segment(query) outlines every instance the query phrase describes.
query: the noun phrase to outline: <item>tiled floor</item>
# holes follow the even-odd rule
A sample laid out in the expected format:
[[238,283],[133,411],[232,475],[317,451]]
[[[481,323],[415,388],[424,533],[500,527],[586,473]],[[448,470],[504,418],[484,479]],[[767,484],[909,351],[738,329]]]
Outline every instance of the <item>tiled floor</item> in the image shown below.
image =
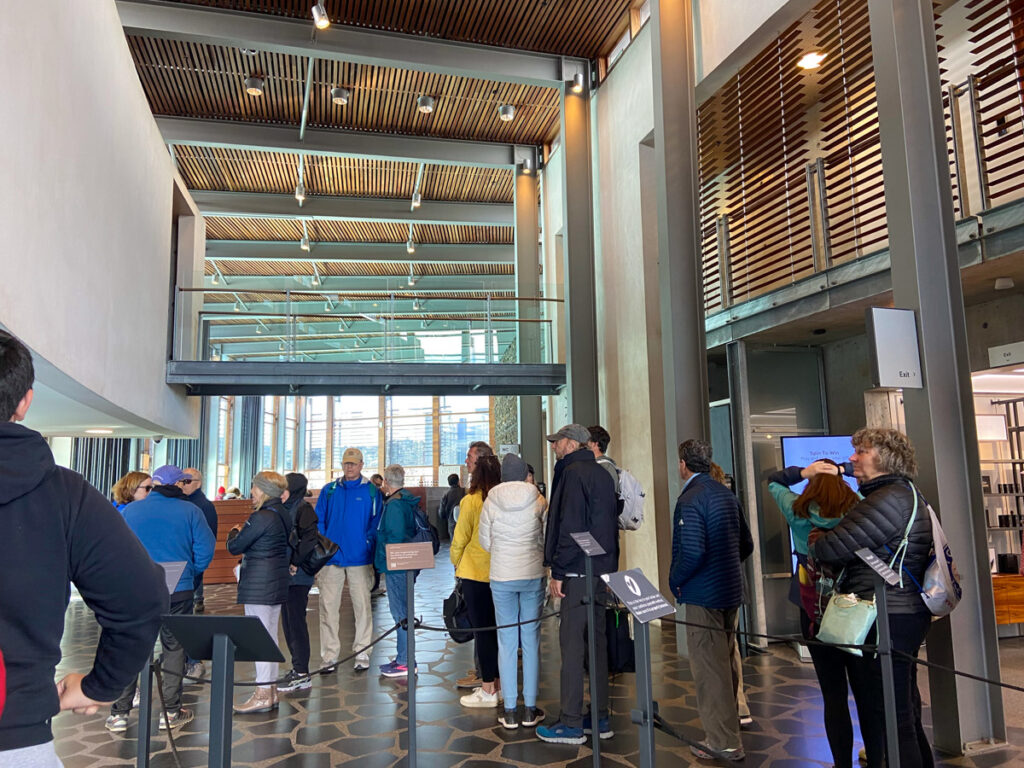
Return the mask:
[[[257,768],[325,768],[342,765],[365,768],[406,765],[406,683],[379,678],[374,670],[393,655],[394,640],[390,637],[373,650],[371,674],[342,668],[334,675],[316,678],[312,689],[284,697],[277,713],[235,717],[233,765]],[[462,709],[453,681],[472,666],[472,645],[455,645],[438,633],[417,633],[417,657],[420,671],[417,694],[419,766],[426,768],[509,766],[592,766],[590,746],[545,745],[524,729],[508,731],[496,725],[496,711]],[[745,661],[745,680],[755,725],[743,734],[747,766],[785,768],[828,766],[832,763],[822,724],[821,700],[811,666],[800,662],[789,648],[773,647],[772,652]],[[137,727],[134,712],[127,734],[113,735],[102,727],[106,713],[92,717],[63,714],[54,721],[58,752],[69,768],[101,768],[134,764]],[[652,625],[654,694],[667,721],[690,735],[701,735],[688,663],[676,656],[674,631]],[[636,766],[637,735],[628,713],[634,702],[633,674],[613,678],[611,690],[615,737],[601,743],[604,766]],[[68,612],[61,672],[88,669],[99,628],[83,603],[74,602]],[[206,765],[209,689],[188,686],[185,703],[196,710],[197,718],[174,736],[184,768]],[[451,588],[452,576],[443,550],[435,570],[423,572],[417,584],[417,612],[428,624],[441,625],[440,604]],[[543,622],[541,705],[551,716],[558,713],[558,653],[554,619]],[[1012,747],[946,763],[966,768],[1024,767],[1024,750]],[[659,732],[657,736],[657,765],[697,764],[684,745]],[[1011,744],[1024,745],[1024,695],[1005,698]],[[233,585],[207,589],[207,612],[240,613]],[[1024,643],[1004,640],[1003,659],[1009,677],[1019,682],[1024,664]],[[154,736],[152,766],[160,768],[175,766],[164,735]],[[386,597],[373,599],[377,629],[391,627]],[[315,659],[318,647],[317,597],[312,596],[309,617]],[[238,664],[236,679],[254,679],[252,664]],[[351,625],[342,629],[343,648],[351,642]],[[341,615],[352,617],[347,604]],[[922,689],[927,696],[926,678],[922,677]]]

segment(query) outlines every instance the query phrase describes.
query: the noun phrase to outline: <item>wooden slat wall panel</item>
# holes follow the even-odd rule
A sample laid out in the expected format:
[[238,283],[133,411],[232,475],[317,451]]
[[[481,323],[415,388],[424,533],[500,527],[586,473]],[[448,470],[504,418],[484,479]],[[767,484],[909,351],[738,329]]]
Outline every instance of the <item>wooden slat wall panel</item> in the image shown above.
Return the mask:
[[[297,184],[299,158],[293,154],[249,151],[205,147],[175,146],[175,153],[180,171],[190,189],[291,194]],[[419,167],[417,163],[377,160],[373,159],[308,156],[304,162],[303,177],[307,195],[355,196],[411,199]],[[456,166],[426,165],[420,189],[423,200],[512,203],[514,199],[514,176],[512,170]]]
[[[612,33],[630,5],[630,0],[462,0],[458,4],[417,0],[325,0],[325,7],[333,22],[376,29],[504,47],[517,48],[595,59],[602,51],[602,45]],[[311,0],[183,0],[187,3],[298,18],[310,19]]]
[[[515,85],[484,80],[343,62],[318,60],[315,64],[308,125],[312,128],[344,129],[538,145],[553,140],[559,129],[560,94],[554,88]],[[307,58],[260,52],[251,57],[234,48],[152,38],[129,36],[128,41],[141,81],[154,114],[299,125],[303,106]],[[243,80],[252,73],[265,78],[264,94],[256,98],[245,93]],[[332,104],[329,90],[336,84],[351,89],[351,99],[345,107]],[[437,100],[432,114],[422,114],[416,108],[416,97],[430,94]],[[498,106],[508,103],[517,106],[515,119],[505,123],[498,118]]]
[[[303,232],[300,220],[220,217],[206,218],[207,239],[299,241]],[[314,242],[342,242],[405,243],[408,236],[408,227],[398,223],[380,222],[311,220],[306,223],[310,239]],[[413,236],[416,243],[482,243],[513,244],[514,228],[452,225],[413,225]]]

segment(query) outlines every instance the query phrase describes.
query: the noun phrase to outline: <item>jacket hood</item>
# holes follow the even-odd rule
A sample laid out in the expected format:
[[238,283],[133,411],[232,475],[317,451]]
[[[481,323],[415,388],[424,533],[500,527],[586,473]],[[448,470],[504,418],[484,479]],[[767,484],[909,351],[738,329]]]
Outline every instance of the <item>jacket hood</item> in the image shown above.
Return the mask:
[[413,510],[419,507],[421,499],[404,488],[397,491],[386,499],[385,504],[399,504],[408,507]]
[[13,422],[0,423],[0,504],[6,504],[27,494],[35,489],[56,466],[51,452],[43,437],[39,433]]
[[512,512],[527,509],[532,509],[537,505],[539,498],[539,493],[535,485],[522,481],[509,481],[500,484],[491,489],[486,500],[504,511]]

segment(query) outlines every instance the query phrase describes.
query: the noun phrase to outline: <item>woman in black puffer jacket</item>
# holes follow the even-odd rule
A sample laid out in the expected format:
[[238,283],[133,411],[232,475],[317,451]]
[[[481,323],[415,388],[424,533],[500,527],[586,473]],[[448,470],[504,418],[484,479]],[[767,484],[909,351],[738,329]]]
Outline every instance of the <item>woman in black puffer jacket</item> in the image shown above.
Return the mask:
[[[257,616],[276,643],[282,606],[287,601],[291,576],[289,568],[291,557],[289,538],[291,527],[291,515],[283,505],[282,497],[287,498],[287,481],[282,475],[271,471],[262,471],[253,478],[251,496],[254,511],[244,525],[233,528],[227,537],[227,548],[232,555],[243,555],[236,602],[243,604],[246,616]],[[276,685],[257,687],[247,701],[233,708],[236,713],[269,712],[278,706]],[[278,674],[278,663],[256,662],[256,679],[261,682],[275,680]]]
[[[922,583],[933,547],[930,517],[924,499],[918,495],[915,515],[915,492],[910,483],[917,470],[914,450],[907,436],[893,429],[864,428],[851,438],[855,451],[851,459],[863,498],[833,530],[813,531],[810,542],[810,557],[844,571],[836,590],[870,600],[874,594],[874,571],[854,553],[865,546],[886,563],[891,561],[910,525],[907,548],[902,563],[902,584],[887,587],[888,619],[893,648],[916,656],[933,619],[920,594],[918,584]],[[893,656],[901,768],[931,768],[935,762],[921,724],[921,701],[917,683],[917,665],[903,656]],[[862,736],[868,728],[877,736],[885,736],[885,721],[880,660],[865,655],[860,666],[870,685],[876,707],[871,713],[859,712]],[[868,754],[868,768],[884,765],[884,755]],[[874,627],[865,642],[876,643]],[[892,567],[901,568],[898,560]]]

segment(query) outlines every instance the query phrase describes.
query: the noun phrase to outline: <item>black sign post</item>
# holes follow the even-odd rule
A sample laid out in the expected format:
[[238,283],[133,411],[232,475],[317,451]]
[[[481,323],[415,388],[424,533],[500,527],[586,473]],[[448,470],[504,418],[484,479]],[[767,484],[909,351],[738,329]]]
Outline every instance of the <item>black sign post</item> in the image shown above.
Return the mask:
[[588,648],[592,748],[594,768],[600,768],[600,711],[597,699],[597,664],[595,627],[596,617],[595,595],[592,557],[605,554],[607,552],[588,531],[569,534],[585,554],[587,600]]
[[137,748],[137,768],[149,768],[152,733],[152,702],[154,667],[152,651],[150,657],[138,680],[139,690],[139,713]]
[[671,604],[646,578],[639,568],[625,571],[607,574],[602,577],[612,591],[623,603],[634,618],[634,640],[636,655],[636,683],[638,708],[631,711],[631,720],[639,727],[639,768],[653,768],[655,759],[653,700],[649,622],[655,619],[675,612]]

